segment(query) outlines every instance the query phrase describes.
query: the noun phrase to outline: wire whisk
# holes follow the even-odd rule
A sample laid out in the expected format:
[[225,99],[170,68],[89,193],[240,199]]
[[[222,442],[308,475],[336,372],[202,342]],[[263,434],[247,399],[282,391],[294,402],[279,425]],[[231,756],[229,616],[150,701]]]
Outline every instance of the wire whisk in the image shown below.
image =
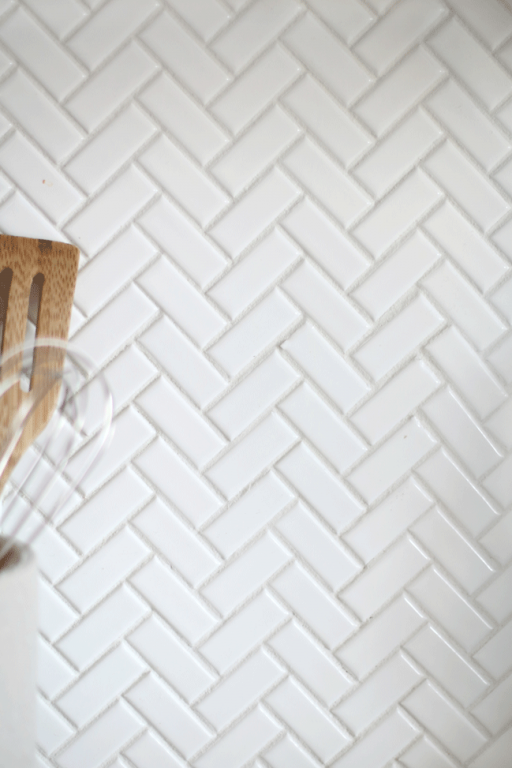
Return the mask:
[[[105,377],[84,354],[60,339],[42,338],[11,350],[0,358],[0,392],[2,441],[0,445],[0,485],[4,485],[9,476],[10,492],[4,493],[3,506],[0,510],[0,561],[6,556],[36,509],[43,517],[23,539],[30,545],[42,531],[45,525],[63,509],[103,453],[112,435],[113,398]],[[34,415],[44,409],[46,402],[51,409],[56,399],[57,404],[48,424],[36,439],[31,449],[14,465],[19,456],[21,443],[33,426]],[[65,488],[56,494],[52,493],[59,484]],[[37,472],[44,461],[46,470]],[[21,496],[26,503],[19,504]]]

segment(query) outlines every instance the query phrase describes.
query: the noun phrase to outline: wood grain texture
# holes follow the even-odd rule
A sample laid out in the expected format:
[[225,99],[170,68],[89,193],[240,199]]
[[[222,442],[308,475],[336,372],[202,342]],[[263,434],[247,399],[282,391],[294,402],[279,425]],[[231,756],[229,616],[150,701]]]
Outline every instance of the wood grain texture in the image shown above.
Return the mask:
[[[2,349],[2,356],[25,341],[31,288],[34,278],[40,274],[44,277],[40,298],[38,316],[33,318],[37,328],[36,337],[66,340],[68,336],[72,305],[78,269],[79,251],[75,246],[63,243],[2,235],[0,239],[0,275],[5,268],[12,269],[12,278],[8,298]],[[39,387],[48,387],[48,374],[57,375],[62,368],[64,357],[64,351],[40,348],[35,351],[29,393],[22,392],[19,382],[0,398],[0,450],[9,438],[12,421],[19,407]],[[60,387],[58,379],[31,414],[24,428],[23,433],[0,479],[0,493],[16,463],[48,423],[57,404]],[[21,367],[21,357],[9,364],[9,371],[0,370],[0,378]]]

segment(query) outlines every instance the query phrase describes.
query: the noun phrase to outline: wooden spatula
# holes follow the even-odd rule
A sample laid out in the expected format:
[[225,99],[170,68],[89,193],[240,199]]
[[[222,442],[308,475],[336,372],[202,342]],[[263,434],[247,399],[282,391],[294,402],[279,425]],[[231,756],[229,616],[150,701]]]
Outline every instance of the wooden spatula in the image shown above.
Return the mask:
[[[58,242],[0,235],[0,350],[3,356],[23,344],[32,329],[38,339],[47,338],[67,340],[80,251],[74,246]],[[57,404],[60,385],[58,374],[64,363],[65,351],[60,349],[47,349],[43,346],[34,350],[29,378],[23,388],[18,381],[0,397],[0,457],[11,441],[13,424],[22,405],[32,402],[36,403],[23,425],[22,433],[0,477],[0,493],[17,462],[49,422]],[[8,363],[0,361],[0,383],[9,379],[22,368],[23,358],[21,354],[10,358]],[[45,394],[35,398],[36,390]]]

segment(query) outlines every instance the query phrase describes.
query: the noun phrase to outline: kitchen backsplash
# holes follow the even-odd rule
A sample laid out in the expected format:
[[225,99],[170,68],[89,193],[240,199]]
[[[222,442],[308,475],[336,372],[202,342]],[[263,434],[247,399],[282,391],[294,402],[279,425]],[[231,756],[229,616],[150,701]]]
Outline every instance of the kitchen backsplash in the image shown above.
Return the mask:
[[71,339],[105,371],[115,397],[117,426],[111,447],[36,545],[41,571],[38,768],[462,768],[506,768],[512,752],[512,269],[512,1],[484,0],[0,0],[0,229],[8,234],[72,241],[82,250]]

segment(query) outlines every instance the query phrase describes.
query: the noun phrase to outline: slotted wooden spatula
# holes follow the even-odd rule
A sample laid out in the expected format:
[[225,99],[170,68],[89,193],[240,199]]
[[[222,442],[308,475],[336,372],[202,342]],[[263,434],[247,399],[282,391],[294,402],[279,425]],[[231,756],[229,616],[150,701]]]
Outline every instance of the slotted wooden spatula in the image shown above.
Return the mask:
[[[3,358],[33,335],[39,339],[48,338],[67,341],[80,252],[75,246],[58,242],[0,235],[0,350]],[[12,427],[20,408],[32,401],[36,403],[25,422],[21,435],[0,477],[0,493],[17,462],[49,422],[57,404],[60,386],[58,375],[64,364],[65,350],[47,348],[43,346],[34,350],[29,378],[24,388],[18,381],[0,397],[0,457],[12,438]],[[9,379],[22,367],[23,355],[19,354],[3,364],[0,357],[0,383]],[[45,395],[34,400],[36,387]],[[50,372],[54,374],[48,386]]]

